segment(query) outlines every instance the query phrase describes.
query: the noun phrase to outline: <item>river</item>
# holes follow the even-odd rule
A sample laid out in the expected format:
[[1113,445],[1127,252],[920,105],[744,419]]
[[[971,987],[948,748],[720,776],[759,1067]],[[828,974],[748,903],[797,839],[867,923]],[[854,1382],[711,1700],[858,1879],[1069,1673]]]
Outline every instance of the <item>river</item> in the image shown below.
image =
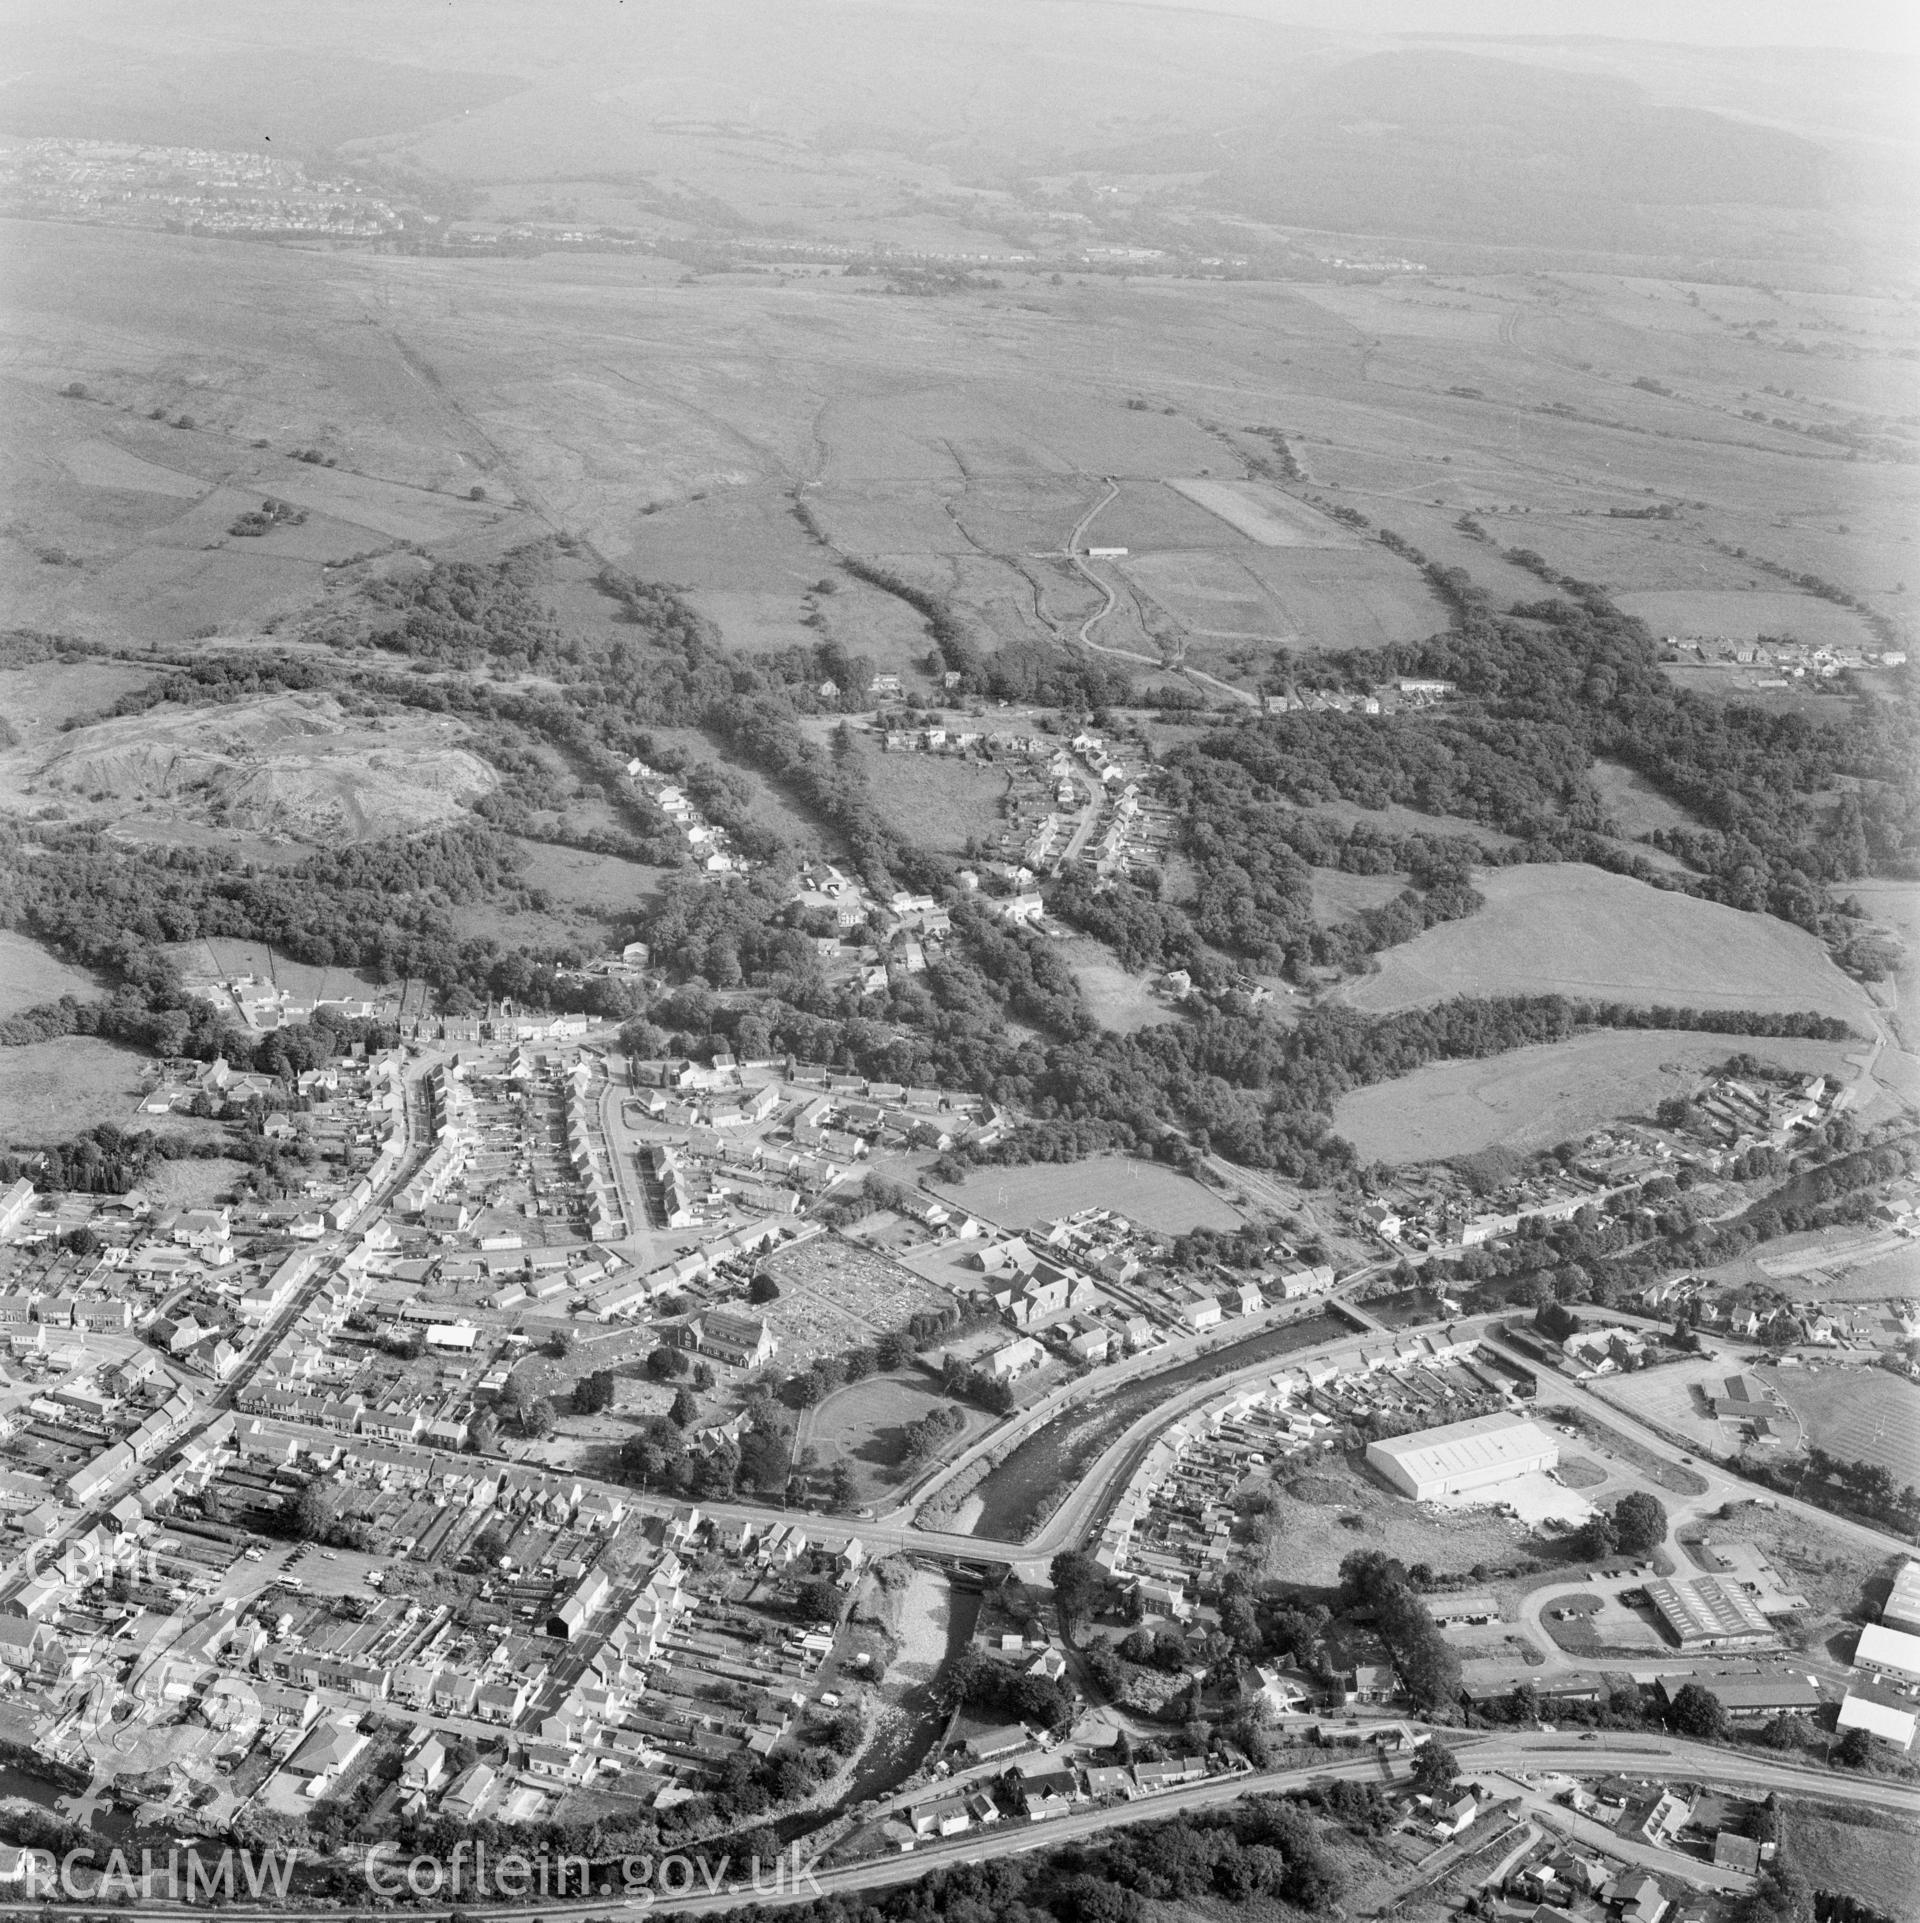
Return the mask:
[[1053,1418],[1018,1444],[971,1492],[981,1506],[969,1534],[1014,1544],[1026,1540],[1055,1505],[1051,1499],[1086,1473],[1101,1453],[1144,1414],[1179,1391],[1267,1359],[1351,1337],[1356,1331],[1350,1323],[1324,1310],[1273,1326],[1230,1346],[1206,1353],[1184,1364],[1131,1381]]

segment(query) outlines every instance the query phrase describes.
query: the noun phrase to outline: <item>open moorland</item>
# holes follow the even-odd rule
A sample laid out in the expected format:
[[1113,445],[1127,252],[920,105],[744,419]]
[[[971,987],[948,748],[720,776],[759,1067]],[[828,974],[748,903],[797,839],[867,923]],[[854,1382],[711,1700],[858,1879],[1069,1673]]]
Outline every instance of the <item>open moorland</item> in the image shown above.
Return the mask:
[[1350,1005],[1373,1014],[1419,1006],[1457,994],[1544,993],[1672,1007],[1750,1008],[1782,1013],[1817,1009],[1865,1027],[1870,1005],[1863,989],[1840,973],[1816,938],[1769,917],[1735,910],[1574,863],[1552,863],[1494,870],[1476,881],[1487,906],[1469,919],[1438,926],[1381,956],[1379,970],[1341,993]]
[[1596,1032],[1563,1042],[1516,1050],[1488,1060],[1437,1062],[1403,1077],[1350,1092],[1334,1108],[1334,1126],[1366,1160],[1392,1164],[1449,1159],[1498,1145],[1527,1153],[1580,1137],[1609,1120],[1650,1115],[1664,1096],[1689,1093],[1704,1074],[1739,1051],[1798,1072],[1841,1073],[1846,1068],[1846,1045],[1658,1030]]

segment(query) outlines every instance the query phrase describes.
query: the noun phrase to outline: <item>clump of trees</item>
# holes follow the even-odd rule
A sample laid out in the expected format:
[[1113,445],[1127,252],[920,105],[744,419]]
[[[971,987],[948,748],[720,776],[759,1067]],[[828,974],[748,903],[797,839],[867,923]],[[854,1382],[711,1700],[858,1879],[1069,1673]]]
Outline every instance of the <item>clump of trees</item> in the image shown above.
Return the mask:
[[1604,1560],[1617,1555],[1638,1559],[1652,1554],[1664,1542],[1668,1528],[1668,1515],[1664,1505],[1648,1491],[1634,1490],[1623,1495],[1606,1511],[1597,1512],[1578,1528],[1571,1540],[1576,1555],[1591,1560]]

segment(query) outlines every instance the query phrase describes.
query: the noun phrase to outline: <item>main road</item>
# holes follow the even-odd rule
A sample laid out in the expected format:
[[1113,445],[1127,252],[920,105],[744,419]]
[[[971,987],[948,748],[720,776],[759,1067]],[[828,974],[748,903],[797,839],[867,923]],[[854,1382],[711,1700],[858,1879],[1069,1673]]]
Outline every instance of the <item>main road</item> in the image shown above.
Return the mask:
[[[1096,1839],[1112,1830],[1230,1805],[1251,1795],[1295,1792],[1336,1780],[1379,1781],[1391,1770],[1369,1746],[1315,1766],[1218,1777],[1145,1800],[1087,1808],[1041,1824],[1008,1823],[834,1869],[811,1869],[775,1888],[756,1887],[731,1859],[687,1853],[682,1859],[691,1889],[662,1894],[647,1886],[631,1894],[612,1878],[584,1899],[530,1901],[487,1909],[492,1917],[639,1917],[652,1911],[705,1916],[752,1904],[792,1903],[916,1882],[938,1868],[963,1866]],[[1584,1742],[1541,1731],[1498,1735],[1458,1744],[1457,1753],[1469,1777],[1608,1768],[1662,1782],[1679,1780],[1739,1790],[1801,1794],[1920,1821],[1920,1793],[1904,1784],[1819,1770],[1766,1756],[1656,1736],[1606,1735]],[[223,1914],[241,1923],[286,1923],[302,1917],[336,1918],[343,1906],[336,1900],[318,1909],[223,1904]],[[1696,1859],[1661,1852],[1660,1868],[1709,1888],[1725,1879]],[[423,1923],[439,1923],[462,1912],[428,1904],[407,1911]],[[38,1914],[48,1906],[39,1900],[0,1903],[0,1913]],[[145,1897],[141,1908],[187,1914],[185,1905]],[[1642,1862],[1642,1853],[1621,1849],[1621,1855]]]

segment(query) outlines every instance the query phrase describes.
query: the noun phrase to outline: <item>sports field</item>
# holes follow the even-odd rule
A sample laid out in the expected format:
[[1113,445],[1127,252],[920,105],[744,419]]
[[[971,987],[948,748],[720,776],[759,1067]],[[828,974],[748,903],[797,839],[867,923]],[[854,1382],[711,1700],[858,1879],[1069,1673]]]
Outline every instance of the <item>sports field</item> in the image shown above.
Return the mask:
[[1067,1164],[1038,1164],[1017,1168],[989,1168],[969,1177],[966,1182],[937,1189],[942,1198],[1005,1228],[1019,1230],[1091,1207],[1113,1208],[1146,1229],[1174,1235],[1200,1226],[1224,1230],[1239,1226],[1240,1214],[1201,1183],[1162,1165],[1110,1154]]
[[1344,1001],[1371,1014],[1431,1004],[1454,995],[1542,994],[1703,1008],[1743,1008],[1775,1013],[1817,1010],[1867,1028],[1869,1004],[1864,991],[1835,968],[1818,938],[1774,918],[1725,907],[1577,863],[1552,863],[1499,869],[1476,877],[1487,906],[1466,920],[1442,924],[1383,954],[1379,972],[1342,991]]
[[1743,1049],[1784,1068],[1829,1074],[1844,1068],[1845,1045],[1660,1030],[1595,1032],[1560,1043],[1520,1049],[1486,1059],[1435,1062],[1404,1077],[1352,1091],[1334,1107],[1334,1127],[1368,1160],[1392,1164],[1449,1159],[1497,1145],[1528,1151],[1579,1137],[1607,1121],[1650,1113],[1665,1095],[1687,1092],[1699,1076]]
[[1920,1484],[1920,1387],[1880,1369],[1863,1365],[1812,1369],[1785,1368],[1772,1372],[1768,1380],[1799,1418],[1810,1446],[1820,1447],[1838,1459],[1876,1462],[1886,1467],[1899,1485]]

